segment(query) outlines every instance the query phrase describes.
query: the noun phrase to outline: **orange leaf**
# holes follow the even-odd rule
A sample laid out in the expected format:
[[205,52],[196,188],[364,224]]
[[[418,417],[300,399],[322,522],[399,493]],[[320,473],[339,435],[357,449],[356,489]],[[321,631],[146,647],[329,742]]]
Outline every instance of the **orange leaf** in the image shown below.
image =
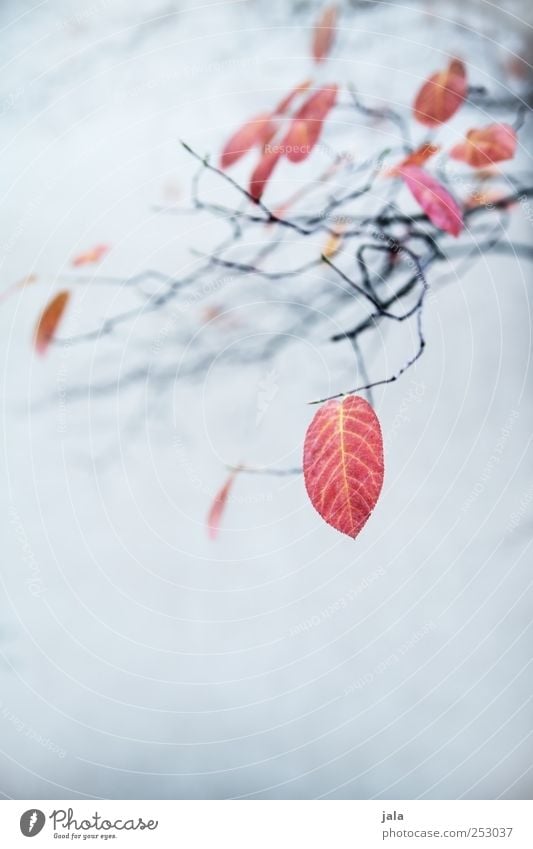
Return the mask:
[[453,59],[446,70],[435,73],[423,84],[416,97],[413,109],[414,117],[421,123],[432,128],[450,119],[460,107],[466,97],[467,87],[466,69],[463,63],[457,59]]
[[323,248],[322,255],[329,259],[337,253],[342,243],[342,235],[345,228],[339,225],[329,236]]
[[227,503],[230,492],[237,474],[240,469],[240,467],[232,471],[223,485],[216,495],[209,510],[207,519],[208,533],[209,537],[214,540],[217,536],[220,528],[221,519]]
[[323,405],[313,418],[305,437],[303,466],[306,490],[313,506],[326,522],[341,532],[355,539],[364,526],[376,504],[382,488],[384,472],[383,447],[380,424],[372,407],[362,397],[348,396],[341,401],[333,400]]
[[107,245],[100,244],[87,251],[76,256],[71,263],[73,267],[79,267],[99,262],[110,249],[111,248]]
[[315,27],[312,46],[312,54],[316,62],[319,63],[325,59],[330,53],[336,35],[337,9],[335,6],[329,6],[324,10]]
[[423,169],[416,166],[410,166],[401,169],[400,174],[413,196],[432,223],[440,229],[456,237],[462,232],[464,225],[461,209],[450,193],[442,185]]
[[411,153],[397,165],[385,172],[385,176],[393,177],[398,176],[401,168],[413,165],[420,166],[437,153],[441,148],[429,143],[425,143]]
[[307,158],[319,139],[323,124],[329,112],[335,104],[338,90],[337,85],[326,85],[315,92],[308,98],[296,113],[290,128],[281,146],[288,159],[293,162],[300,162]]
[[223,149],[220,159],[221,168],[227,168],[236,162],[255,146],[265,144],[273,135],[276,130],[276,125],[269,113],[265,113],[255,117],[247,122],[236,131],[226,143]]
[[274,147],[270,150],[266,150],[263,154],[252,174],[250,180],[249,191],[252,197],[255,201],[259,201],[264,191],[272,173],[281,155],[281,151],[279,147]]
[[450,152],[452,158],[466,163],[475,168],[483,168],[501,161],[512,159],[516,153],[517,138],[514,128],[506,124],[492,124],[483,128],[470,130],[467,134],[465,141],[454,146]]
[[62,291],[53,298],[45,308],[39,319],[36,328],[34,340],[35,347],[40,356],[45,353],[58,327],[70,297],[69,291]]

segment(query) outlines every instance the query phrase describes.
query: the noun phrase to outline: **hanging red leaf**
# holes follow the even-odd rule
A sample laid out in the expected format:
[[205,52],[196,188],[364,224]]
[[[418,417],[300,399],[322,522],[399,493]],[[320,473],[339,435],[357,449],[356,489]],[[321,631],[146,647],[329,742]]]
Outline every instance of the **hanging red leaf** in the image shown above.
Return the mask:
[[475,168],[483,168],[501,161],[512,159],[516,152],[517,140],[516,131],[509,124],[490,124],[483,128],[470,130],[466,135],[465,141],[454,146],[450,152],[452,158],[466,163]]
[[430,143],[424,143],[417,149],[410,154],[396,166],[391,168],[385,172],[385,176],[393,177],[398,176],[401,169],[405,167],[413,165],[420,166],[422,165],[437,153],[440,149],[439,147]]
[[214,540],[217,536],[220,528],[220,522],[226,506],[230,492],[240,467],[232,471],[223,485],[216,495],[209,510],[207,520],[207,528],[209,537]]
[[78,255],[73,259],[71,263],[73,267],[79,267],[99,262],[110,249],[109,245],[99,244],[89,250]]
[[[297,162],[302,161],[307,158],[312,149],[312,142],[307,122],[303,120],[295,119],[292,124],[282,144],[286,155],[289,160],[293,162]],[[315,127],[310,127],[312,132]]]
[[424,170],[416,166],[410,166],[400,169],[400,175],[416,200],[431,222],[440,229],[456,237],[463,231],[464,225],[461,209],[450,193],[436,180]]
[[355,539],[364,526],[376,504],[382,488],[384,472],[383,445],[380,424],[372,407],[362,397],[348,396],[341,401],[335,400],[329,401],[320,408],[312,420],[305,437],[303,466],[306,490],[314,507],[326,522],[341,532]]
[[318,64],[325,59],[330,53],[336,34],[337,12],[336,6],[330,6],[325,8],[318,21],[314,30],[312,48],[312,56]]
[[34,341],[35,347],[40,356],[45,353],[58,327],[63,315],[70,297],[70,293],[66,290],[57,294],[49,303],[45,308],[38,321],[35,332]]
[[260,146],[266,143],[273,135],[276,130],[276,124],[269,113],[265,113],[257,116],[247,122],[236,131],[226,143],[223,149],[220,159],[221,168],[227,168],[236,162],[255,146]]
[[259,201],[264,191],[272,173],[277,163],[281,156],[281,151],[279,146],[270,150],[266,150],[263,154],[252,174],[250,180],[249,191],[252,197],[255,201]]
[[421,123],[427,126],[432,127],[443,123],[451,118],[463,103],[467,93],[467,84],[466,69],[464,63],[457,59],[453,59],[446,70],[435,73],[423,84],[416,97],[413,109],[414,117]]
[[301,94],[308,90],[312,81],[308,79],[293,88],[280,102],[274,111],[274,115],[281,115],[285,114],[296,98]]
[[325,119],[335,104],[338,90],[337,85],[327,85],[314,92],[304,103],[296,113],[290,128],[281,146],[288,159],[293,162],[299,162],[305,160],[309,155],[319,139]]

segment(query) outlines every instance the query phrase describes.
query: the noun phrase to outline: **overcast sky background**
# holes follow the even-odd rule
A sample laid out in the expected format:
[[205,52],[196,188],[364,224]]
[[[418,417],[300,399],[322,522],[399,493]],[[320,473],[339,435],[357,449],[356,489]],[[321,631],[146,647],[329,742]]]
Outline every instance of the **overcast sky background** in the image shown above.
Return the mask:
[[[186,205],[192,166],[177,140],[214,153],[240,121],[270,106],[309,72],[309,40],[318,5],[242,2],[194,4],[102,0],[82,6],[60,0],[54,3],[3,3],[0,14],[3,189],[0,249],[2,290],[32,272],[39,280],[0,304],[2,367],[0,702],[0,793],[14,798],[371,798],[530,798],[532,789],[531,628],[531,338],[530,269],[512,255],[486,257],[429,300],[426,321],[427,350],[416,369],[375,396],[387,446],[385,487],[377,510],[355,543],[323,524],[307,500],[301,478],[239,478],[217,542],[207,539],[204,517],[229,463],[296,466],[312,411],[304,402],[353,379],[353,355],[326,345],[324,332],[290,342],[276,360],[235,368],[226,361],[234,341],[255,333],[276,334],[287,310],[260,280],[241,287],[222,284],[207,301],[230,311],[230,326],[205,324],[202,302],[192,300],[179,326],[166,330],[164,314],[143,316],[114,337],[71,349],[53,349],[41,362],[30,350],[35,318],[51,295],[67,284],[74,292],[64,331],[86,330],[135,300],[124,288],[99,285],[98,276],[127,277],[149,267],[180,276],[193,266],[190,248],[210,246],[215,229],[208,218],[156,214],[156,205]],[[498,91],[524,84],[506,75],[509,60],[528,34],[520,3],[500,13],[487,3],[344,5],[342,35],[323,79],[353,80],[363,97],[407,109],[420,82],[455,54],[468,61],[473,83]],[[101,242],[113,248],[85,285],[72,275],[71,257]],[[180,374],[185,339],[197,350],[220,351],[207,372],[187,381]],[[376,359],[389,369],[402,360],[405,341],[389,336],[377,342]],[[284,283],[281,298],[306,303],[306,292],[328,280],[320,268],[293,291]],[[523,204],[511,229],[518,242],[531,243],[532,209]],[[142,380],[121,387],[117,377],[149,362]],[[485,116],[466,115],[449,132],[458,133]],[[362,156],[370,150],[364,130],[352,142]],[[162,387],[154,377],[160,367],[177,371]],[[300,179],[296,170],[286,176],[291,191]],[[516,168],[530,166],[523,148]]]

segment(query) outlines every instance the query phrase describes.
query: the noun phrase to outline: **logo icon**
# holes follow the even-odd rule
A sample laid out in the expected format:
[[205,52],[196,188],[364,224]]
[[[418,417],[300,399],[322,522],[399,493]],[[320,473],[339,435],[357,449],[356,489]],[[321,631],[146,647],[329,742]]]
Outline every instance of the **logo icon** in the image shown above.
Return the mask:
[[45,824],[46,818],[44,813],[37,809],[30,809],[23,813],[20,819],[20,828],[23,835],[27,837],[33,837],[40,833]]

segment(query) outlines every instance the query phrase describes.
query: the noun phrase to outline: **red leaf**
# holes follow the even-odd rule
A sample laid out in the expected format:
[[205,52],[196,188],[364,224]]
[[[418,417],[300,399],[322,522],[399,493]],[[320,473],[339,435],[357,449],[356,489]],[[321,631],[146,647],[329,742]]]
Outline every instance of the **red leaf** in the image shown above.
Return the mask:
[[281,115],[285,114],[296,98],[301,94],[308,90],[312,81],[308,79],[294,87],[279,103],[274,112],[275,115]]
[[376,504],[382,488],[384,469],[382,436],[379,422],[373,408],[361,397],[349,396],[340,401],[332,400],[323,405],[315,415],[306,433],[303,464],[306,489],[312,504],[325,521],[341,532],[355,538],[364,526]]
[[307,121],[295,119],[290,128],[282,143],[283,150],[288,159],[293,162],[298,162],[302,161],[308,157],[312,149],[312,137],[309,130],[314,131],[314,127],[308,127]]
[[315,27],[312,46],[312,54],[316,62],[319,63],[325,59],[330,53],[336,35],[337,9],[334,5],[325,8]]
[[440,149],[439,147],[429,143],[424,143],[417,149],[411,153],[397,165],[385,172],[385,175],[391,177],[398,176],[402,168],[413,165],[419,166],[423,165],[426,161],[437,153]]
[[35,347],[38,353],[42,355],[45,353],[57,329],[70,297],[70,293],[66,290],[57,294],[49,303],[44,310],[39,319],[36,327],[34,341]]
[[281,155],[281,151],[279,147],[274,147],[273,149],[265,151],[262,156],[252,174],[250,180],[249,191],[255,201],[259,201],[264,191],[272,173]]
[[95,263],[101,260],[106,253],[111,249],[108,245],[99,244],[87,251],[76,256],[71,263],[73,267],[78,267]]
[[453,59],[446,70],[435,73],[423,84],[416,97],[413,109],[414,117],[421,123],[432,128],[450,119],[460,107],[466,97],[467,87],[466,69],[463,63],[457,59]]
[[207,519],[208,533],[209,537],[214,540],[217,536],[220,528],[221,519],[227,503],[228,498],[239,468],[230,473],[226,481],[216,495],[209,510]]
[[492,124],[483,128],[470,130],[467,134],[465,141],[454,146],[450,152],[452,158],[466,163],[475,168],[483,168],[501,161],[512,159],[516,153],[517,137],[514,128],[506,124]]
[[338,90],[337,85],[329,85],[321,88],[310,96],[295,114],[292,124],[281,145],[283,151],[289,160],[293,162],[299,162],[305,160],[309,155],[319,139],[324,121],[328,114],[335,104]]
[[220,159],[221,168],[227,168],[244,156],[251,149],[256,146],[265,144],[273,135],[276,129],[276,125],[269,113],[265,113],[257,116],[247,122],[236,131],[226,143],[223,149]]
[[421,168],[414,166],[410,166],[400,169],[400,175],[416,200],[431,222],[440,229],[456,237],[462,232],[464,225],[461,209],[450,193],[434,178]]

